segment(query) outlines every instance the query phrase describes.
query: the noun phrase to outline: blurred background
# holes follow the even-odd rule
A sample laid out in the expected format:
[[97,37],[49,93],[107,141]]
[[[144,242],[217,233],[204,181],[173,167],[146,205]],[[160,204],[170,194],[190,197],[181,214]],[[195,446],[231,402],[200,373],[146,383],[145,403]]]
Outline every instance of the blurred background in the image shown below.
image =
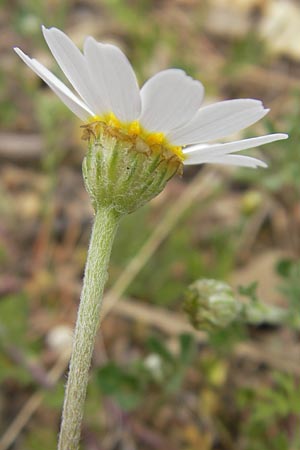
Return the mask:
[[[266,118],[234,139],[276,132],[288,132],[290,139],[247,152],[268,161],[269,169],[251,170],[210,166],[188,168],[182,177],[173,179],[162,194],[148,205],[123,221],[114,247],[106,303],[119,299],[98,335],[90,381],[82,439],[82,449],[91,450],[296,450],[300,448],[300,364],[299,328],[300,324],[300,179],[300,7],[298,1],[278,0],[64,0],[0,1],[1,42],[0,87],[0,264],[0,450],[48,450],[56,448],[71,333],[76,314],[93,214],[82,180],[81,165],[86,149],[81,137],[80,123],[38,77],[26,67],[11,49],[17,45],[62,77],[42,37],[41,24],[62,28],[81,48],[85,35],[117,44],[125,51],[137,72],[140,83],[163,68],[180,67],[206,86],[206,103],[239,97],[260,98],[271,111]],[[286,320],[254,320],[205,333],[193,329],[183,309],[186,286],[200,278],[214,278],[231,283],[239,300],[255,302],[259,299],[272,308],[284,308]]]

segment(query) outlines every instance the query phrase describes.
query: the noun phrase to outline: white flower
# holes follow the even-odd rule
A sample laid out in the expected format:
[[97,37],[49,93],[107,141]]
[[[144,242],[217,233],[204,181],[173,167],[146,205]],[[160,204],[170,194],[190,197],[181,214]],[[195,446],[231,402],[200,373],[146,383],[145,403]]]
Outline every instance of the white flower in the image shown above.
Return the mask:
[[139,89],[135,74],[129,62],[120,49],[113,45],[98,43],[91,37],[86,37],[83,54],[63,32],[55,28],[43,29],[44,37],[55,59],[78,95],[74,93],[42,64],[24,54],[18,47],[14,50],[23,60],[58,96],[74,114],[84,121],[103,120],[128,131],[137,134],[151,142],[161,143],[173,151],[186,165],[208,163],[226,164],[250,167],[267,166],[264,162],[255,158],[234,153],[271,142],[287,138],[287,134],[274,134],[226,143],[207,143],[225,137],[255,123],[267,114],[269,110],[264,108],[260,101],[252,99],[241,99],[224,101],[200,108],[204,94],[204,89],[201,83],[186,75],[184,71],[177,69],[163,70],[152,77]]

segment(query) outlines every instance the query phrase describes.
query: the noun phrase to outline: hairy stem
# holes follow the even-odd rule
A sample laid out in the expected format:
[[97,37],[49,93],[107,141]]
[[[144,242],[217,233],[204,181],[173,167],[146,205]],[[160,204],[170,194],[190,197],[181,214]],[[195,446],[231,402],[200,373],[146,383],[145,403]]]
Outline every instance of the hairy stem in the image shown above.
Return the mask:
[[82,419],[89,375],[89,371],[94,345],[96,333],[98,328],[104,287],[107,279],[108,273],[107,273],[113,241],[119,221],[119,216],[111,209],[98,209],[95,218],[89,248],[82,291],[74,337],[73,346],[65,395],[61,427],[58,446],[58,450],[78,450],[79,446]]

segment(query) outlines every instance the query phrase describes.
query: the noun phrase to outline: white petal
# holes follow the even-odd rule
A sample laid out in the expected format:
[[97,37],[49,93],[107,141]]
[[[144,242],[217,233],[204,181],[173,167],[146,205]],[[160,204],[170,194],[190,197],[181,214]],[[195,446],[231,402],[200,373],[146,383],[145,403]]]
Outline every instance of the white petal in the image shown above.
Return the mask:
[[215,164],[230,165],[242,167],[246,167],[253,168],[262,167],[266,168],[267,164],[263,161],[259,160],[259,159],[247,156],[239,155],[225,155],[225,156],[214,158],[209,159],[204,162]]
[[177,69],[170,69],[159,72],[146,82],[141,90],[142,104],[142,111],[140,119],[141,124],[147,129],[151,131],[169,132],[175,128],[183,125],[191,120],[201,105],[204,93],[204,89],[201,83],[186,75],[184,71]]
[[274,134],[263,136],[247,139],[231,142],[223,144],[201,144],[193,146],[188,147],[182,151],[188,157],[185,161],[186,164],[195,164],[200,163],[208,158],[213,158],[248,149],[276,141],[278,140],[287,139],[288,135],[279,133],[278,134]]
[[13,48],[16,52],[25,63],[48,85],[65,104],[73,113],[83,120],[87,120],[89,117],[95,114],[79,99],[74,95],[70,89],[66,86],[54,75],[44,66],[36,60],[29,57],[25,54],[18,48]]
[[113,112],[117,118],[124,122],[130,122],[138,118],[140,113],[141,105],[140,95],[137,81],[133,70],[128,60],[121,50],[114,45],[97,43],[92,37],[88,37],[85,42],[84,51],[88,66],[90,75],[94,83],[98,88],[97,92],[104,98],[108,108],[107,112]]
[[266,115],[269,110],[264,108],[260,101],[249,99],[238,99],[221,102],[201,108],[196,114],[191,121],[184,126],[175,130],[167,135],[168,139],[175,145],[185,145],[205,142],[221,138],[231,134],[251,125]]
[[57,28],[52,28],[48,29],[43,26],[42,28],[45,39],[54,57],[69,81],[85,102],[96,114],[101,115],[107,108],[103,101],[95,101],[95,96],[96,86],[94,86],[90,76],[86,61],[83,55],[68,36]]

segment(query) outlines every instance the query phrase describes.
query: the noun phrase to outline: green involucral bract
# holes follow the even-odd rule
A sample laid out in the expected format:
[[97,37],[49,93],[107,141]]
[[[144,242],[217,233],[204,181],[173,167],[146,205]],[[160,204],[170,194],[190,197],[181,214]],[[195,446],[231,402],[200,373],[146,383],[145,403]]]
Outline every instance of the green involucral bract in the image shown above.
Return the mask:
[[114,209],[117,214],[122,215],[130,213],[142,206],[161,192],[170,178],[182,171],[182,161],[168,149],[158,144],[150,146],[139,136],[125,134],[118,129],[101,122],[95,122],[84,126],[84,132],[83,139],[88,140],[88,152],[83,162],[83,175],[86,188],[91,198],[92,203],[96,211],[100,208],[107,207]]

